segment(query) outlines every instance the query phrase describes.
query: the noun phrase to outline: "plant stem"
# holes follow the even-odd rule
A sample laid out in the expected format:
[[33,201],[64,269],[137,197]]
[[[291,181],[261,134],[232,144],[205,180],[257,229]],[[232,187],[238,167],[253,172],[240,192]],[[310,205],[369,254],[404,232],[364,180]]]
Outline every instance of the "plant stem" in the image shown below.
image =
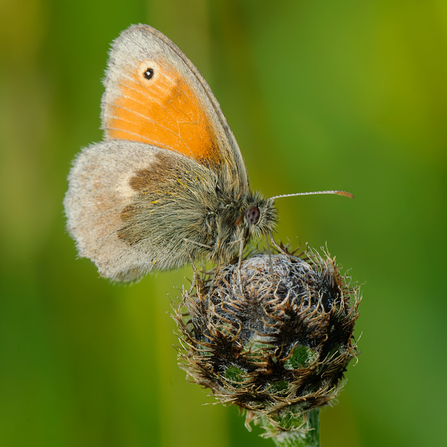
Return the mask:
[[277,428],[272,426],[265,418],[263,422],[264,427],[271,436],[276,446],[281,447],[321,447],[320,441],[319,418],[319,408],[317,408],[307,412],[305,416],[301,415],[296,418],[293,425],[298,426],[302,426],[303,430],[285,430],[278,432]]

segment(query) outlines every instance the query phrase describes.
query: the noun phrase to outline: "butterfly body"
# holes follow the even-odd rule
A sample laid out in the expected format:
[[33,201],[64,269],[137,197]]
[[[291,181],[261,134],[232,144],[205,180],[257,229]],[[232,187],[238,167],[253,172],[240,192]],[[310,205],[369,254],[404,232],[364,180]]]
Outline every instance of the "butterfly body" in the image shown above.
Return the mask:
[[276,222],[276,210],[273,201],[251,191],[245,166],[236,141],[208,85],[194,66],[174,44],[157,30],[145,25],[136,25],[123,32],[113,44],[104,82],[105,88],[101,106],[104,141],[82,149],[69,175],[69,187],[64,201],[68,230],[76,241],[80,256],[89,258],[97,265],[100,275],[115,280],[128,281],[138,279],[150,271],[177,268],[197,258],[222,263],[238,255],[251,238],[273,233]]
[[[161,150],[156,154],[154,163],[147,169],[137,170],[128,182],[134,191],[133,200],[121,212],[122,226],[117,233],[118,237],[131,247],[140,248],[143,252],[153,254],[152,258],[153,269],[162,270],[180,267],[193,259],[200,258],[220,263],[226,261],[239,254],[240,248],[246,244],[252,236],[271,232],[276,221],[276,211],[272,202],[257,194],[241,192],[238,188],[229,184],[230,178],[218,177],[209,169],[184,157]],[[252,225],[244,215],[253,207],[259,209],[259,215],[271,217]]]

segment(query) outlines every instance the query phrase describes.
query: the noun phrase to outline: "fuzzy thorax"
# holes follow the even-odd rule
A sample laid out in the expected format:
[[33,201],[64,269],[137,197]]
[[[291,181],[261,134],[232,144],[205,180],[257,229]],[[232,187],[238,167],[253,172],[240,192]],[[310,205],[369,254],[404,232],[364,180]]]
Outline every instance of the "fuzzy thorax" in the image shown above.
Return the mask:
[[273,200],[264,198],[259,192],[250,192],[238,198],[230,200],[222,200],[218,197],[216,204],[215,220],[214,225],[215,230],[212,245],[213,249],[208,255],[210,259],[221,264],[229,261],[234,257],[239,255],[241,246],[244,247],[252,238],[257,239],[267,235],[272,235],[276,226],[277,220],[277,211],[275,206]]

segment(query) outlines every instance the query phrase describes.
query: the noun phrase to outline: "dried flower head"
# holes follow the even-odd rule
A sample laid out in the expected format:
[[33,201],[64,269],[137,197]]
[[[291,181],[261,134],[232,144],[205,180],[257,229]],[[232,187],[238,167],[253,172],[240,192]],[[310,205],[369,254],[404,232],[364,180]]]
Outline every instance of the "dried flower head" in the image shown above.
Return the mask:
[[262,418],[278,431],[300,428],[303,420],[294,416],[304,416],[307,411],[326,404],[335,397],[347,365],[357,352],[353,332],[355,322],[358,317],[359,289],[350,287],[348,278],[341,275],[334,259],[311,251],[305,260],[291,255],[281,254],[270,256],[265,254],[253,256],[243,261],[241,266],[229,265],[212,275],[197,276],[191,291],[184,291],[183,300],[174,316],[181,331],[179,357],[181,366],[195,382],[211,390],[213,395],[221,402],[235,404],[247,411],[247,421]]

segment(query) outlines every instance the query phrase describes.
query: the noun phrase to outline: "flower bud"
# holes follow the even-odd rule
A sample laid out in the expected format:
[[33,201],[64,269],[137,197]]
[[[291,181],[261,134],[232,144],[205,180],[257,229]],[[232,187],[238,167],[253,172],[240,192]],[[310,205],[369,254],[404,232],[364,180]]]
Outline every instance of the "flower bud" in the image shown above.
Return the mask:
[[358,288],[349,286],[349,278],[341,275],[334,259],[310,251],[306,260],[287,254],[268,255],[263,254],[250,257],[238,265],[228,265],[211,275],[196,276],[191,291],[183,291],[183,300],[175,316],[181,334],[179,356],[181,366],[195,382],[210,389],[219,402],[235,404],[247,411],[246,425],[253,419],[267,421],[275,431],[300,429],[306,412],[329,403],[336,395],[348,364],[357,353],[353,332],[355,322],[358,317]]

